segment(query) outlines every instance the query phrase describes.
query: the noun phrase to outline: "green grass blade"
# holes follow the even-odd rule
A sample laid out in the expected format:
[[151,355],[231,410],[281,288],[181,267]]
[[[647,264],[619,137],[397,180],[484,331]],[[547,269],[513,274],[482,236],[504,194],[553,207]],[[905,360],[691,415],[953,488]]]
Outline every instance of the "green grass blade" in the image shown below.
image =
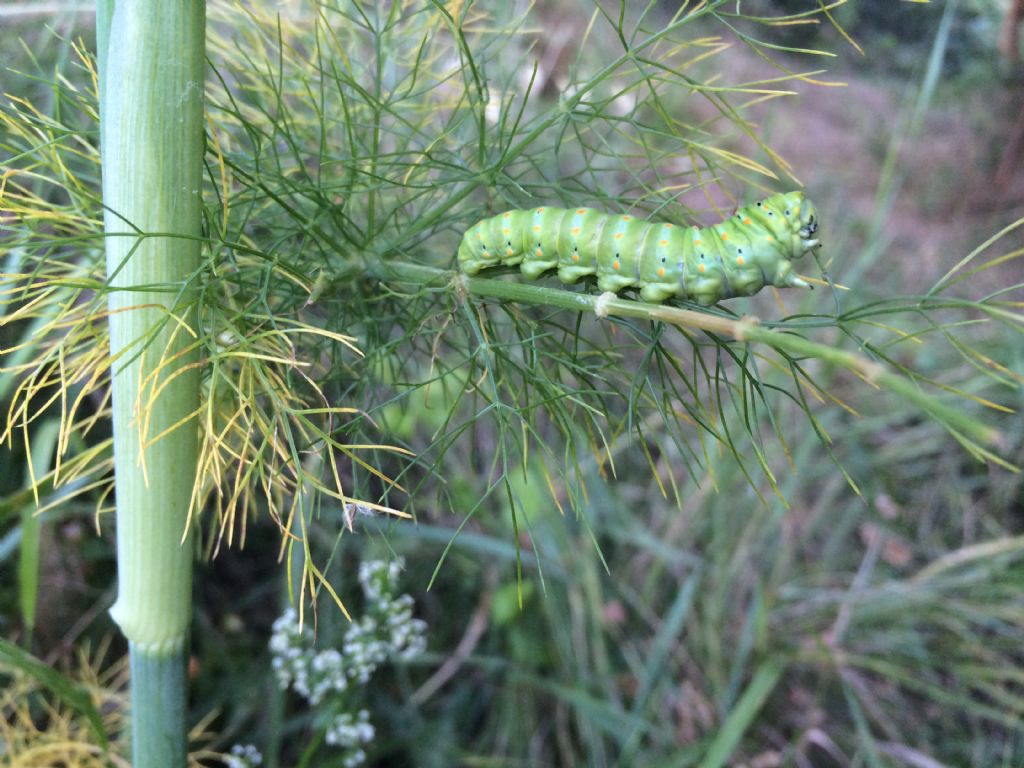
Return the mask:
[[747,731],[752,726],[762,707],[778,683],[787,665],[779,660],[768,660],[758,668],[750,682],[726,718],[700,764],[700,768],[720,768],[725,765],[728,759]]
[[[21,519],[21,529],[22,533],[19,551],[18,584],[22,620],[26,629],[25,648],[30,648],[34,628],[39,586],[41,516],[36,515],[35,503],[23,505]],[[33,437],[31,462],[32,474],[25,482],[32,485],[48,473],[59,436],[60,420],[48,419],[36,430]]]

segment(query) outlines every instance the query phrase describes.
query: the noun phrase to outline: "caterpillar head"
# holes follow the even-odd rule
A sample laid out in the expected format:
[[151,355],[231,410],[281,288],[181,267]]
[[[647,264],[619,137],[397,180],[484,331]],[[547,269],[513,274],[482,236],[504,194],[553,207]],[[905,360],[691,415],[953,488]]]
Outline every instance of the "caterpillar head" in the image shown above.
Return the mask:
[[777,286],[798,287],[809,287],[808,283],[797,276],[793,269],[793,262],[820,247],[819,231],[820,225],[816,207],[801,190],[774,195],[756,205],[757,219],[770,232],[780,247],[771,250],[776,255],[771,283]]
[[818,236],[820,225],[817,209],[811,200],[801,190],[775,195],[757,204],[761,212],[760,221],[772,231],[783,245],[782,254],[787,260],[799,259],[815,249],[819,248],[821,244]]
[[798,211],[798,233],[802,241],[803,251],[800,255],[804,255],[808,252],[821,246],[820,239],[815,236],[819,229],[819,221],[816,206],[802,193],[790,193],[800,196],[800,201]]

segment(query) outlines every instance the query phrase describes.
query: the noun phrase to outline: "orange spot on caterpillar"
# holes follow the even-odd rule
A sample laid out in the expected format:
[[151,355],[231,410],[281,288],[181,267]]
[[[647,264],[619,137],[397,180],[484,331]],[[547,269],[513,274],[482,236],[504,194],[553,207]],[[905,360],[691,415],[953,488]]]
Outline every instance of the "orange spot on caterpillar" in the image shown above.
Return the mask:
[[662,226],[666,229],[669,229],[673,227],[673,224],[669,223],[666,223]]
[[728,239],[728,234],[724,232],[723,231],[720,235],[721,239],[724,241]]
[[502,232],[506,236],[510,234],[510,229],[508,228],[503,228]]
[[573,253],[572,258],[573,263],[578,263],[580,259],[578,253]]
[[536,209],[537,214],[538,213],[542,213],[545,209],[544,207],[540,207]]
[[584,208],[580,208],[576,210],[577,215],[578,214],[582,214],[586,213],[586,209]]
[[663,277],[665,276],[665,269],[664,267],[660,267],[657,271],[658,276]]
[[704,264],[700,264],[698,267],[698,271],[703,274],[705,271],[705,266]]
[[767,235],[766,238],[769,242],[774,241],[774,240],[773,236],[769,235]]
[[745,264],[745,260],[742,256],[741,257],[737,257],[736,262],[737,265],[742,266]]
[[620,239],[623,237],[623,233],[622,232],[618,232],[614,235],[615,239]]
[[631,220],[632,217],[628,215],[623,215],[622,218],[623,221],[627,221]]
[[511,216],[511,212],[507,212],[503,214],[503,218],[506,219],[510,218]]
[[668,241],[665,239],[663,239],[659,241],[659,245],[664,246],[668,244]]
[[694,244],[698,246],[702,244],[702,242],[700,239],[696,239],[695,241],[694,239]]
[[747,217],[743,219],[743,223],[746,225],[752,224],[751,223],[751,219],[748,217]]
[[541,226],[540,225],[536,225],[533,227],[533,231],[538,232],[541,230]]
[[512,248],[508,248],[506,252],[508,256],[510,256],[514,255],[514,251]]
[[577,235],[581,232],[579,227],[576,227],[572,228],[571,232],[573,235]]
[[542,256],[542,249],[538,247],[535,251],[535,256],[539,258],[540,257]]
[[489,253],[485,250],[482,254],[485,259],[491,258],[490,257]]
[[617,260],[613,262],[613,269],[618,270],[620,269],[620,262]]

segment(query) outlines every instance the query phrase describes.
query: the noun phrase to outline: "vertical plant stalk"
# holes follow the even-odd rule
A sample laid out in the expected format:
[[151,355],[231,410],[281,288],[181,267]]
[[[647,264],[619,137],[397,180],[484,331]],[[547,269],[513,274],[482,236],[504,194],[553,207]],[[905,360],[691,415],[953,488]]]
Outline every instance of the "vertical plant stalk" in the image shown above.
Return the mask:
[[129,641],[131,658],[132,764],[137,768],[186,765],[187,749],[185,660],[191,609],[192,544],[186,527],[199,450],[193,416],[199,404],[199,378],[194,353],[184,351],[194,339],[195,314],[186,282],[197,272],[200,261],[205,6],[201,0],[101,0],[97,6],[101,108],[101,142],[112,365],[119,594],[111,614]]

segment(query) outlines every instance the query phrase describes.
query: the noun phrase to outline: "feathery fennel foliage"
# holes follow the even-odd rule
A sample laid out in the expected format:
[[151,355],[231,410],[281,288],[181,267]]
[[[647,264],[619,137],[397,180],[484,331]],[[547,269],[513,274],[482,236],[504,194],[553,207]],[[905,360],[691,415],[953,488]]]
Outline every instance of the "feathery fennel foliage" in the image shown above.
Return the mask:
[[[224,189],[224,220],[241,231],[258,230],[274,243],[273,262],[308,278],[310,312],[360,336],[368,357],[359,375],[335,368],[325,383],[335,400],[361,403],[369,438],[379,426],[396,433],[429,421],[429,444],[410,442],[420,460],[392,471],[411,493],[393,504],[414,509],[432,485],[442,507],[451,503],[444,486],[432,482],[458,468],[482,479],[478,507],[491,506],[493,493],[509,496],[507,480],[534,452],[541,455],[555,504],[586,499],[580,467],[591,462],[614,474],[614,454],[628,444],[643,450],[666,493],[684,477],[714,479],[715,455],[732,455],[756,488],[774,493],[788,454],[785,423],[794,409],[830,444],[814,409],[834,396],[816,382],[823,367],[836,365],[912,401],[950,428],[972,454],[999,461],[989,448],[997,432],[926,393],[928,381],[901,365],[887,349],[923,335],[942,336],[966,315],[1017,326],[1013,305],[952,299],[942,291],[872,306],[837,309],[831,298],[784,297],[802,308],[784,319],[748,320],[740,306],[693,312],[612,301],[610,322],[593,319],[596,296],[491,277],[464,279],[449,272],[461,231],[481,216],[506,207],[568,203],[636,211],[686,223],[699,215],[693,205],[724,209],[731,189],[783,182],[792,169],[759,140],[750,112],[758,103],[787,94],[787,81],[820,81],[821,69],[792,72],[792,58],[776,64],[777,75],[752,82],[723,83],[712,67],[729,34],[770,60],[774,50],[754,37],[755,26],[720,3],[682,4],[677,15],[592,12],[564,74],[522,66],[522,60],[544,62],[545,51],[525,7],[513,6],[498,25],[478,4],[393,4],[384,8],[354,4],[320,7],[317,17],[260,18],[213,41],[220,87],[211,92],[211,116]],[[925,327],[908,335],[883,319],[890,314],[925,317]],[[832,329],[852,342],[848,351],[805,338]],[[598,30],[618,39],[619,50],[599,57]],[[448,465],[444,454],[459,444],[473,446]],[[672,471],[654,469],[661,454],[671,456]],[[249,269],[268,269],[261,259],[247,253]],[[942,310],[959,318],[930,322]],[[808,13],[773,23],[809,21]],[[425,407],[438,411],[425,417],[409,413]],[[392,458],[380,454],[377,466],[392,466]],[[813,62],[827,54],[800,51]]]
[[[11,398],[2,438],[10,446],[18,439],[30,457],[34,424],[55,410],[61,422],[55,469],[32,485],[37,498],[60,486],[70,490],[60,494],[60,504],[86,494],[96,501],[97,527],[111,489],[112,451],[103,421],[109,418],[109,350],[98,183],[99,159],[95,144],[95,71],[91,59],[76,47],[84,80],[77,85],[64,78],[52,84],[62,109],[57,117],[43,114],[30,103],[14,98],[0,118],[4,125],[4,148],[11,158],[3,185],[4,226],[9,236],[5,247],[4,302],[9,308],[2,321],[17,334],[17,341],[4,349],[4,381]],[[327,404],[296,350],[296,338],[308,335],[326,338],[359,355],[351,337],[283,316],[257,318],[237,304],[223,284],[205,278],[205,271],[188,279],[202,296],[197,302],[203,334],[185,350],[201,350],[205,404],[188,418],[198,420],[203,438],[192,509],[215,509],[218,522],[207,540],[211,549],[245,531],[246,518],[256,509],[267,511],[285,530],[290,524],[303,483],[345,504],[351,501],[336,470],[323,479],[305,474],[300,456],[309,452],[356,457],[361,448],[336,440],[337,421],[354,409]],[[147,432],[148,408],[161,391],[156,379],[142,383],[146,395],[134,407],[142,447],[164,436]],[[230,266],[208,263],[205,269],[230,271]],[[311,564],[310,584],[320,576]]]
[[[550,636],[549,655],[532,667],[511,648],[511,695],[488,714],[477,748],[491,755],[544,729],[550,700],[558,702],[555,754],[593,765],[669,754],[682,766],[727,753],[744,737],[782,674],[792,693],[836,688],[846,710],[824,695],[827,716],[854,718],[857,728],[832,731],[840,748],[882,765],[873,733],[925,747],[956,726],[964,708],[980,733],[997,724],[1013,736],[1023,710],[1013,673],[1020,618],[1005,597],[1019,587],[1019,543],[1008,537],[907,574],[884,570],[891,531],[871,546],[849,589],[828,572],[793,580],[791,565],[811,551],[843,554],[863,502],[845,493],[847,482],[871,499],[907,474],[928,477],[943,440],[942,425],[976,458],[1003,461],[990,447],[998,429],[1008,447],[1019,444],[1019,425],[1004,420],[1020,394],[1019,362],[989,338],[1020,335],[1019,285],[972,299],[971,280],[1021,253],[997,251],[1012,229],[999,233],[924,295],[862,300],[831,286],[808,295],[768,295],[712,308],[650,307],[621,298],[601,320],[588,293],[496,275],[464,281],[452,271],[460,233],[484,214],[537,202],[586,204],[684,223],[707,222],[766,189],[790,188],[799,175],[760,138],[761,111],[797,83],[828,86],[827,55],[759,41],[766,25],[830,20],[819,8],[787,18],[753,19],[735,2],[680,2],[668,17],[657,4],[583,4],[589,15],[562,44],[543,33],[529,4],[343,2],[286,12],[255,5],[210,4],[204,267],[193,276],[205,401],[195,416],[203,442],[192,513],[204,520],[204,549],[244,540],[248,519],[268,513],[285,533],[284,549],[317,537],[329,550],[347,530],[382,512],[508,515],[513,546],[465,534],[451,547],[543,579],[550,608],[526,630]],[[4,441],[29,453],[36,426],[55,411],[61,418],[57,468],[34,485],[41,501],[57,486],[106,510],[112,462],[107,434],[109,372],[98,185],[94,64],[79,50],[77,68],[51,81],[52,110],[13,98],[0,111],[4,172],[0,193],[5,307],[2,387],[11,400]],[[594,608],[615,600],[634,606],[650,624],[651,636],[609,637]],[[727,45],[745,45],[765,62],[758,80],[734,79],[717,65]],[[610,508],[608,490],[623,480],[647,476],[655,489],[634,509]],[[637,587],[603,582],[601,557],[630,559],[643,574]],[[662,705],[677,696],[670,672],[687,673],[688,698],[678,723]],[[795,498],[811,507],[788,534],[777,511]],[[842,283],[847,255],[826,242],[824,267]],[[449,539],[451,532],[424,525],[414,532],[381,525],[384,534]],[[842,190],[810,190],[838,218]],[[915,710],[925,701],[946,705],[926,728]],[[640,683],[626,698],[611,674],[623,669]],[[580,522],[543,515],[547,509],[587,510]],[[307,587],[329,586],[310,556]],[[514,607],[531,599],[531,579],[505,602]],[[981,657],[957,641],[993,637]],[[896,425],[909,436],[884,444],[876,435]],[[797,479],[814,481],[821,495],[806,499]],[[476,656],[466,663],[481,670],[505,668]],[[817,461],[824,450],[843,474]],[[686,628],[686,649],[671,645]]]
[[[778,493],[778,473],[792,470],[786,426],[799,414],[828,448],[833,440],[816,414],[820,403],[851,409],[818,381],[834,365],[917,403],[978,457],[1001,461],[989,448],[997,432],[928,392],[943,390],[1001,410],[1000,394],[962,393],[954,382],[932,382],[901,363],[892,350],[913,341],[945,342],[992,377],[984,387],[1019,387],[1018,376],[957,340],[962,323],[1021,324],[1016,305],[1001,294],[970,301],[950,294],[969,275],[967,259],[929,294],[845,308],[836,290],[750,302],[762,319],[753,321],[739,302],[697,312],[615,300],[608,321],[593,318],[594,296],[494,277],[461,280],[450,271],[461,230],[481,216],[503,207],[573,202],[687,222],[725,212],[739,189],[793,186],[792,169],[760,140],[752,113],[761,103],[788,95],[795,80],[823,84],[822,51],[781,51],[757,38],[758,25],[809,22],[818,12],[775,19],[746,18],[727,3],[682,3],[670,18],[651,7],[638,14],[596,7],[572,49],[547,52],[527,6],[512,6],[498,22],[480,3],[344,3],[279,17],[261,7],[211,6],[206,264],[189,282],[196,287],[205,403],[197,414],[203,443],[193,511],[213,510],[208,548],[244,535],[247,517],[264,507],[285,531],[306,517],[297,506],[307,485],[343,505],[384,512],[450,503],[443,479],[456,467],[480,479],[478,509],[509,493],[507,478],[539,453],[555,505],[585,500],[584,465],[615,474],[615,455],[629,445],[646,455],[654,480],[675,500],[683,477],[714,483],[717,462],[731,455],[758,493]],[[92,478],[75,492],[95,494],[101,510],[111,460],[107,441],[92,437],[107,412],[107,368],[96,183],[94,72],[81,52],[78,79],[54,82],[62,108],[55,117],[14,99],[2,115],[9,161],[4,188],[7,325],[18,329],[22,340],[6,350],[5,369],[18,373],[4,439],[30,445],[31,423],[52,406],[61,412],[60,462],[45,483]],[[756,51],[772,74],[755,81],[726,82],[714,67],[729,38]],[[407,462],[381,443],[400,441],[419,458]],[[891,317],[921,319],[916,331],[897,330]],[[317,473],[305,472],[303,457],[322,452]],[[829,254],[829,271],[842,275],[842,254]],[[619,48],[610,53],[597,44],[609,32]],[[569,64],[541,65],[572,50]],[[414,433],[430,422],[427,443]]]

